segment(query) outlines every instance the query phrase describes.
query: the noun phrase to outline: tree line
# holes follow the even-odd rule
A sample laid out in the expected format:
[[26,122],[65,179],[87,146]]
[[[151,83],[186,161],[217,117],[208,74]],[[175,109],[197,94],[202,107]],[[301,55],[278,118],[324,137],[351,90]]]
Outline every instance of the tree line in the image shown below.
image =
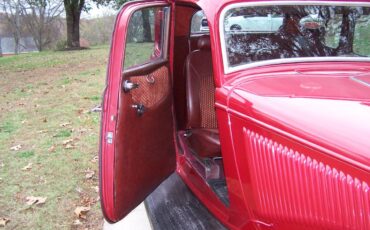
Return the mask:
[[41,51],[53,41],[56,32],[54,28],[59,28],[55,25],[61,22],[63,12],[65,13],[66,37],[66,49],[80,49],[80,27],[81,13],[84,11],[88,12],[91,8],[91,4],[97,4],[98,6],[107,5],[117,8],[129,0],[92,0],[88,2],[85,0],[23,0],[0,0],[0,11],[4,16],[15,43],[15,53],[18,54],[20,50],[20,41],[22,31],[27,31],[32,37],[38,50]]

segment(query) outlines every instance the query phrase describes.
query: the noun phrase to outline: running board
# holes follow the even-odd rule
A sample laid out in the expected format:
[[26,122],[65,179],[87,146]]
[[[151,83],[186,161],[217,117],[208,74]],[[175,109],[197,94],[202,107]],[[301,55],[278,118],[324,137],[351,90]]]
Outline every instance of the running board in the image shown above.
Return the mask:
[[153,230],[200,230],[207,229],[222,230],[226,229],[206,208],[194,195],[188,188],[177,174],[175,172],[166,180],[150,195],[146,198],[145,203],[146,208]]

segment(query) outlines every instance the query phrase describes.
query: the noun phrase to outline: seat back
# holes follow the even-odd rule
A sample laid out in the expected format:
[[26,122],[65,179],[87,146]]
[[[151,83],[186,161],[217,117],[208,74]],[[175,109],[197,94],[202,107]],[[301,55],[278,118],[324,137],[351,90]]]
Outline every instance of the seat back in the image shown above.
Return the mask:
[[217,123],[214,105],[215,103],[215,88],[213,76],[212,59],[209,36],[201,36],[198,41],[198,49],[190,53],[185,62],[186,74],[187,114],[187,129],[196,128],[217,128]]

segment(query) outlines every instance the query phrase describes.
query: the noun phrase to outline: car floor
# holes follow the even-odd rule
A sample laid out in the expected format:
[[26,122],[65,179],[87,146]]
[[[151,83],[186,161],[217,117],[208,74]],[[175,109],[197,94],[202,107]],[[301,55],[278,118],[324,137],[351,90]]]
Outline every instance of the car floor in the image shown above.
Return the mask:
[[104,230],[123,230],[127,229],[144,230],[204,230],[208,229],[219,230],[224,230],[226,229],[199,201],[188,188],[176,173],[174,173],[167,179],[142,203],[121,221],[114,224],[104,223]]
[[200,202],[193,194],[175,172],[166,180],[146,199],[145,204],[147,209],[148,215],[154,230],[207,230],[205,229],[221,230],[226,229]]

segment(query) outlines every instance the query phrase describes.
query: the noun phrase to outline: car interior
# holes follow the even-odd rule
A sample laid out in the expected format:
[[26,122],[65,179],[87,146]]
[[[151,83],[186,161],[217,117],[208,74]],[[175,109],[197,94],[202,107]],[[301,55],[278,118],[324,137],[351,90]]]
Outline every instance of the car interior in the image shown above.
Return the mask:
[[225,205],[229,205],[227,189],[224,173],[218,127],[215,108],[215,87],[213,71],[211,46],[209,34],[208,30],[200,29],[204,16],[201,9],[191,6],[181,5],[176,8],[176,22],[175,37],[175,48],[176,50],[174,60],[174,90],[176,117],[178,148],[199,175],[212,189],[218,197]]

